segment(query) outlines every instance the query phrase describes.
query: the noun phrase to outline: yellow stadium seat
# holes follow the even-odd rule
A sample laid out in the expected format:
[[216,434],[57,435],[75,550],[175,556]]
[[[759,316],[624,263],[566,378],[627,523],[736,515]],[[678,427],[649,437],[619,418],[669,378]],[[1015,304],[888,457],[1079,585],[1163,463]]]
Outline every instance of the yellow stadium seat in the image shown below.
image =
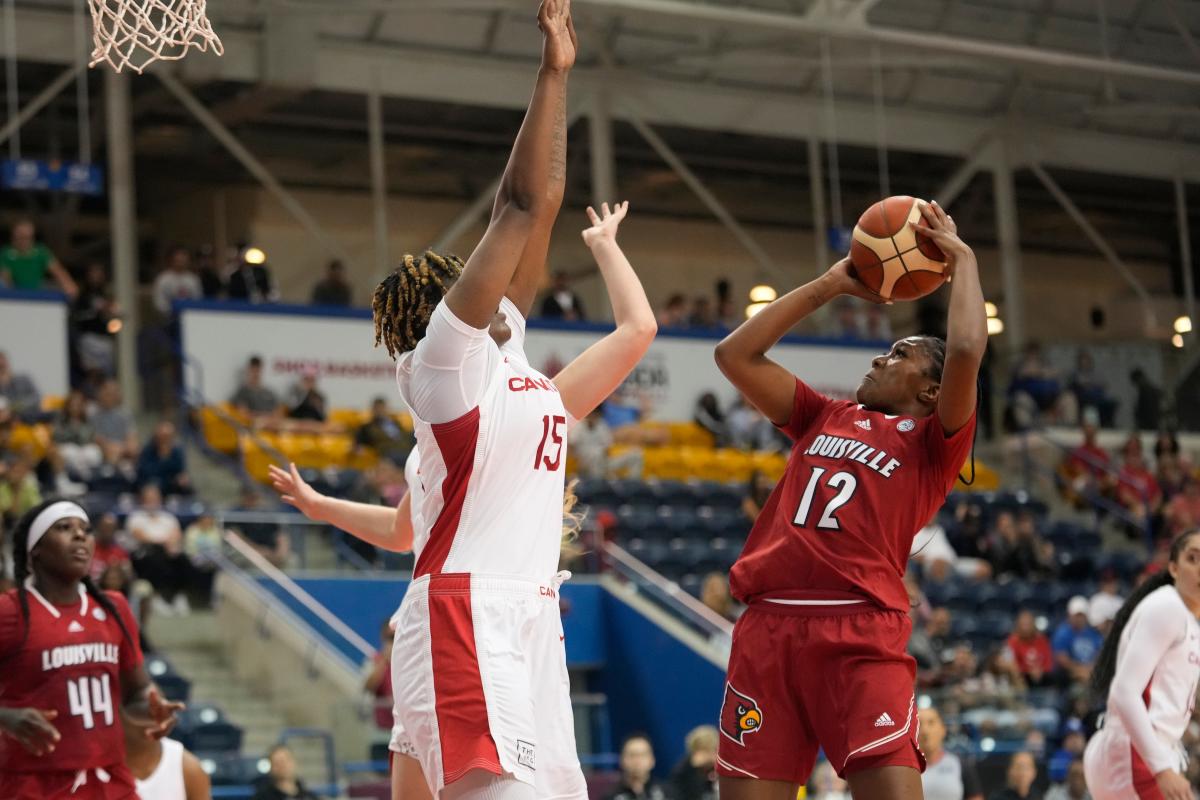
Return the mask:
[[222,453],[231,454],[237,451],[238,443],[238,430],[212,406],[205,406],[200,413],[201,430],[204,439],[210,447]]
[[412,433],[414,429],[413,417],[407,412],[401,412],[394,417],[402,429],[408,433]]
[[[961,481],[957,482],[954,488],[959,491],[974,492],[990,492],[999,490],[1001,486],[1001,480],[999,474],[976,458],[975,463],[975,478],[971,485],[964,485]],[[969,458],[959,473],[963,481],[971,479],[971,463]]]
[[51,434],[49,426],[44,424],[32,425],[18,424],[14,426],[11,436],[10,443],[11,449],[18,452],[23,452],[36,461],[40,461],[45,455],[51,443]]
[[330,412],[328,416],[328,422],[350,429],[356,428],[364,422],[370,414],[362,410],[356,409],[346,409],[335,409]]
[[347,456],[345,465],[349,468],[364,471],[375,467],[379,461],[379,456],[375,451],[369,448],[354,448]]
[[674,422],[668,424],[671,444],[679,446],[688,446],[712,448],[715,444],[712,435],[706,430],[694,422]]
[[274,462],[270,455],[260,447],[257,441],[251,435],[242,435],[240,442],[242,453],[243,467],[252,478],[262,483],[270,482],[268,468]]
[[49,395],[41,398],[40,406],[42,411],[47,413],[60,411],[65,403],[65,396]]

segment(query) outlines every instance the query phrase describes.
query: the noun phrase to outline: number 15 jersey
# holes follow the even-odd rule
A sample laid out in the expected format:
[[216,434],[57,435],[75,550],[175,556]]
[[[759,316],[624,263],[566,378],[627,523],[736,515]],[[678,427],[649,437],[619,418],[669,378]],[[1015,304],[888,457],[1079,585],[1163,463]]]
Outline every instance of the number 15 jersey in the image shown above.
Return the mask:
[[974,441],[975,416],[961,429],[947,437],[935,412],[924,418],[890,415],[866,409],[853,402],[827,399],[797,379],[791,418],[781,429],[795,442],[784,475],[761,511],[741,555],[731,570],[731,589],[740,602],[771,601],[812,603],[868,601],[880,607],[907,613],[910,603],[902,580],[914,535],[930,520],[947,497]]
[[488,573],[546,581],[557,572],[561,540],[568,415],[554,382],[529,365],[524,353],[524,318],[506,297],[499,308],[513,334],[503,346],[497,346],[486,329],[475,329],[456,317],[442,301],[434,310],[426,334],[414,350],[401,356],[396,367],[400,393],[412,414],[420,457],[414,513],[414,578],[441,573]]
[[142,663],[142,653],[137,642],[138,630],[124,596],[107,591],[132,639],[126,639],[118,622],[82,590],[79,602],[66,606],[54,606],[31,587],[27,591],[29,614],[27,639],[16,589],[0,595],[0,676],[0,707],[58,711],[51,723],[63,737],[53,752],[39,757],[31,755],[15,739],[0,735],[0,773],[59,771],[66,772],[125,764],[125,747],[119,712],[122,697],[120,677]]

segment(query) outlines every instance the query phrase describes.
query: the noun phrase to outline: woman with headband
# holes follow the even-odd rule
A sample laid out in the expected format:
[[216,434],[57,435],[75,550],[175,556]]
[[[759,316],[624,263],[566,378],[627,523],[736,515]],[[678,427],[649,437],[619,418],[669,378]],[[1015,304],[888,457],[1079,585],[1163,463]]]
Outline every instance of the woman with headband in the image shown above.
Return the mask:
[[164,701],[152,684],[144,666],[136,624],[125,599],[116,592],[102,592],[88,576],[95,545],[87,513],[76,503],[52,500],[35,506],[21,518],[13,534],[13,565],[18,587],[0,595],[0,797],[10,800],[137,800],[135,781],[125,764],[126,755],[121,720],[122,710],[145,726],[147,736],[163,737],[175,726],[175,715],[184,704]]

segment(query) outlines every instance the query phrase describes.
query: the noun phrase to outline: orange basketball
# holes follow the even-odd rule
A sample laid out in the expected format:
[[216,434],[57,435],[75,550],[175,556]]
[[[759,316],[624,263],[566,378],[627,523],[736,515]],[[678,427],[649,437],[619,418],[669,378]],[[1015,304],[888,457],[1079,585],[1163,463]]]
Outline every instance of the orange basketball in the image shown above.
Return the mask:
[[856,277],[870,289],[885,298],[896,300],[913,300],[931,293],[945,282],[946,257],[933,241],[909,226],[909,222],[919,222],[923,219],[917,199],[909,196],[892,196],[873,205],[862,214],[853,232],[850,255]]

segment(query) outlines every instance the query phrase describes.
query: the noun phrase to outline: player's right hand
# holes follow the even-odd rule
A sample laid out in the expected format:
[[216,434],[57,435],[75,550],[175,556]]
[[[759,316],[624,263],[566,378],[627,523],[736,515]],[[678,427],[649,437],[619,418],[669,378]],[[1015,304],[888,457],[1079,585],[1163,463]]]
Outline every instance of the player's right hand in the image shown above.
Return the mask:
[[585,245],[591,248],[604,241],[615,241],[620,223],[626,216],[629,206],[629,201],[615,204],[615,210],[610,209],[608,202],[601,205],[602,216],[598,215],[593,207],[589,206],[586,210],[591,226],[583,231],[582,235]]
[[51,722],[57,715],[57,710],[42,710],[30,708],[0,709],[0,731],[16,739],[33,755],[40,756],[53,752],[61,737]]
[[826,274],[834,280],[836,293],[853,296],[877,304],[891,304],[891,301],[872,291],[854,275],[851,258],[847,255],[830,267]]
[[296,508],[307,517],[314,520],[318,519],[316,515],[319,504],[324,497],[312,488],[299,474],[294,463],[289,463],[289,469],[286,471],[272,464],[269,468],[269,476],[273,486],[280,494],[282,501]]
[[1155,778],[1159,788],[1165,800],[1194,800],[1194,795],[1188,780],[1175,770],[1167,769],[1156,774]]
[[544,37],[542,60],[542,67],[550,71],[563,72],[570,70],[574,64],[578,48],[578,43],[571,15],[571,0],[542,0],[538,15],[538,26]]

